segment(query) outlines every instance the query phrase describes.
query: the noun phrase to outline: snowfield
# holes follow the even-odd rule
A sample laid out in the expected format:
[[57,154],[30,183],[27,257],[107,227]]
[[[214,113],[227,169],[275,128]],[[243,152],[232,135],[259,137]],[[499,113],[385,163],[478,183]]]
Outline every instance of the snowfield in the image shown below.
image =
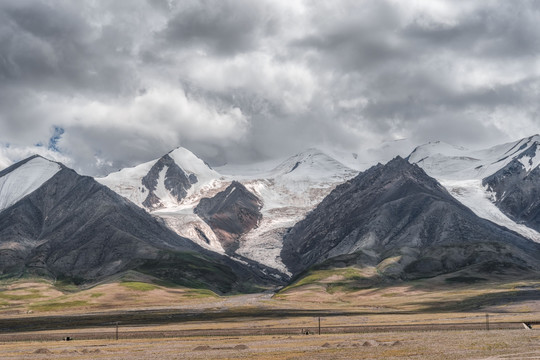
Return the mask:
[[409,155],[408,159],[410,163],[416,164],[423,168],[427,174],[437,179],[452,179],[456,180],[473,179],[482,179],[495,173],[499,170],[503,168],[514,159],[518,159],[524,166],[529,171],[537,167],[540,163],[540,153],[536,150],[536,157],[532,158],[523,153],[532,148],[537,150],[540,142],[540,136],[536,135],[518,141],[500,145],[488,149],[480,150],[471,150],[461,147],[457,147],[441,142],[433,142],[418,147]]
[[21,166],[1,177],[0,178],[0,211],[9,207],[36,190],[57,173],[62,168],[59,164],[37,156],[27,162]]
[[[166,166],[160,172],[157,186],[154,192],[159,198],[163,206],[159,208],[146,210],[164,219],[168,226],[180,235],[191,239],[201,246],[213,251],[224,253],[223,247],[212,230],[194,211],[201,198],[214,196],[225,189],[233,180],[239,181],[262,200],[263,206],[261,210],[263,217],[258,227],[242,237],[236,253],[250,259],[280,271],[285,274],[290,274],[280,259],[283,232],[300,220],[311,210],[337,185],[355,176],[357,172],[317,149],[310,149],[281,161],[270,161],[253,164],[249,166],[228,166],[212,169],[192,153],[183,148],[179,148],[168,154],[176,164],[188,174],[194,174],[199,179],[188,191],[187,196],[179,202],[168,191],[165,186]],[[141,207],[148,194],[141,181],[159,159],[152,161],[130,168],[124,169],[97,180]]]
[[[495,195],[482,185],[482,180],[502,169],[514,159],[518,160],[528,173],[540,164],[540,136],[536,135],[518,141],[500,145],[485,150],[471,150],[461,147],[457,147],[440,142],[429,143],[416,148],[407,160],[412,163],[422,167],[426,173],[439,181],[456,199],[469,208],[477,215],[516,232],[536,242],[540,242],[540,233],[524,225],[518,224],[501,212],[494,203]],[[528,153],[535,153],[531,158]]]
[[[280,271],[285,274],[290,274],[281,259],[282,239],[286,230],[302,219],[312,210],[338,185],[356,176],[358,172],[320,150],[312,148],[281,161],[269,161],[243,166],[228,165],[213,169],[192,153],[182,147],[168,154],[187,175],[194,174],[198,180],[188,191],[188,195],[179,202],[165,187],[167,166],[160,171],[157,187],[154,192],[161,202],[160,208],[145,209],[163,219],[171,229],[210,250],[225,253],[218,238],[206,223],[194,213],[194,209],[202,198],[211,197],[222,191],[234,180],[239,181],[262,200],[262,219],[258,226],[240,239],[236,253],[250,259]],[[497,172],[514,159],[518,159],[528,172],[540,164],[540,156],[535,155],[540,142],[539,135],[483,150],[470,150],[439,142],[430,143],[417,147],[408,157],[409,162],[419,165],[431,176],[437,179],[456,199],[469,208],[477,215],[540,243],[540,233],[513,221],[500,211],[493,202],[493,194],[482,186],[482,179]],[[97,180],[142,207],[148,193],[141,181],[159,159],[123,170]],[[357,159],[350,154],[345,154],[344,162],[353,165]],[[356,164],[355,169],[363,167]]]
[[491,221],[499,225],[503,226],[539,243],[540,241],[540,233],[524,225],[518,224],[501,212],[492,201],[493,195],[482,185],[482,181],[477,179],[470,180],[441,180],[441,184],[458,200],[473,211],[477,216]]

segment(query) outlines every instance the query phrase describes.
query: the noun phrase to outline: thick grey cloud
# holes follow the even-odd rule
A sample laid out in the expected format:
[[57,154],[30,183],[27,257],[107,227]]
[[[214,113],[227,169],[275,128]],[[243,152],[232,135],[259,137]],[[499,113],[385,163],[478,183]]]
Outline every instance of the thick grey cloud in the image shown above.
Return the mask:
[[201,1],[183,1],[174,15],[168,21],[166,27],[159,34],[165,42],[165,46],[173,46],[181,48],[187,48],[192,51],[200,50],[209,52],[213,54],[227,56],[256,49],[259,44],[259,39],[267,35],[273,31],[275,23],[271,16],[267,16],[263,2],[247,0],[243,1],[221,0],[205,0]]
[[540,7],[536,1],[464,1],[438,0],[405,2],[398,0],[273,1],[227,0],[140,0],[124,1],[10,0],[0,3],[0,144],[0,166],[19,159],[33,151],[59,159],[87,174],[99,174],[154,158],[182,144],[213,164],[254,161],[289,154],[314,146],[353,152],[366,157],[379,153],[374,149],[391,147],[394,139],[408,138],[410,144],[438,140],[471,147],[486,146],[540,132],[539,114],[540,76]]
[[118,25],[104,24],[93,24],[81,14],[77,3],[14,1],[0,6],[0,73],[5,86],[16,87],[23,86],[48,93],[86,93],[91,92],[93,96],[108,96],[131,91],[136,86],[137,74],[133,68],[132,59],[122,49],[131,46],[129,36],[119,33]]

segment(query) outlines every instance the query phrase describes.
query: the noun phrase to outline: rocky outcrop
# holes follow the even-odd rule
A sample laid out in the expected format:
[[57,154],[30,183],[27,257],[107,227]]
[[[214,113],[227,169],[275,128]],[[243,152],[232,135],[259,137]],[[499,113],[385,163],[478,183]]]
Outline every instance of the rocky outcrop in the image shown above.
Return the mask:
[[477,216],[456,200],[434,179],[426,175],[422,169],[398,157],[387,164],[374,166],[351,180],[339,186],[326,197],[319,206],[287,232],[284,238],[284,245],[281,255],[284,262],[293,273],[297,274],[315,264],[347,255],[354,256],[358,265],[376,266],[382,275],[404,279],[434,276],[473,266],[491,271],[503,269],[522,269],[538,267],[539,245]]
[[224,191],[220,192],[211,198],[202,198],[194,211],[198,215],[209,225],[218,238],[225,250],[230,253],[234,252],[238,246],[238,241],[244,234],[257,227],[262,217],[261,211],[262,203],[260,199],[252,193],[243,185],[234,180]]

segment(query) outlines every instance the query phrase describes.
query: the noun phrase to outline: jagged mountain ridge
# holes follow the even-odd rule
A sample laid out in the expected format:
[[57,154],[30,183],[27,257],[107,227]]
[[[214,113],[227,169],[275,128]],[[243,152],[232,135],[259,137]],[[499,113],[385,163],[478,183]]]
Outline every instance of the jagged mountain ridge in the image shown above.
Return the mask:
[[[163,226],[162,219],[193,248],[195,252],[210,258],[210,262],[224,267],[228,284],[233,284],[240,278],[238,273],[245,263],[253,276],[265,279],[259,269],[277,278],[296,273],[302,268],[344,255],[357,254],[348,240],[321,252],[322,256],[310,254],[315,262],[291,261],[287,253],[291,248],[283,248],[282,237],[288,239],[287,230],[297,224],[319,204],[339,184],[345,183],[358,173],[318,150],[311,149],[287,159],[278,165],[252,172],[222,175],[184,149],[179,148],[154,161],[129,169],[125,169],[108,178],[111,186],[128,195],[136,194],[138,205],[154,216],[158,216],[158,225]],[[535,250],[533,245],[516,246],[500,243],[499,237],[507,238],[509,231],[496,227],[479,231],[496,239],[492,244],[471,245],[465,251],[461,243],[452,249],[450,256],[443,253],[450,248],[445,243],[439,251],[422,253],[397,240],[398,249],[394,255],[398,260],[389,265],[385,256],[383,273],[389,276],[416,277],[423,273],[436,273],[457,268],[471,260],[464,253],[478,253],[488,263],[510,264],[525,269],[536,264],[531,258],[522,256],[525,248],[532,254]],[[134,269],[147,269],[144,264],[151,264],[154,274],[178,279],[188,270],[176,256],[170,254],[171,248],[153,244],[146,251],[152,256],[138,260]],[[491,162],[484,168],[504,170],[506,166],[523,167],[526,174],[534,174],[535,157],[530,146],[533,142],[525,140],[496,148],[506,156],[496,168]],[[42,247],[40,255],[25,263],[23,267],[56,274],[59,264],[68,264],[71,256],[82,248],[75,246],[70,255],[54,253],[54,249],[63,245],[53,241],[46,247]],[[63,170],[58,164],[44,170],[31,187],[22,186],[14,200],[17,206],[22,198],[31,197]],[[389,252],[386,248],[370,249],[361,249],[361,256],[356,260],[379,267],[381,256],[378,251]],[[400,205],[404,212],[413,214],[432,198],[422,195]],[[36,238],[37,229],[20,239],[18,246],[13,242],[8,246],[34,248],[41,246]],[[15,218],[23,228],[39,221],[33,215],[25,218],[19,214],[33,211],[25,204]],[[99,277],[110,272],[121,271],[122,266],[110,264],[88,274],[92,277]],[[432,226],[450,232],[461,228],[451,219],[441,221],[442,225]],[[468,171],[478,166],[479,157],[453,156],[453,161],[476,162],[475,167],[461,167]],[[445,219],[453,211],[442,211],[434,205],[426,212],[438,214],[432,219]],[[1,174],[16,173],[17,167],[0,173],[0,202],[2,197],[3,183],[9,184]],[[330,215],[337,224],[348,213],[336,211]],[[10,228],[11,219],[5,220],[6,236],[16,232],[20,229]],[[500,260],[501,251],[524,261]],[[429,260],[423,268],[414,259],[427,254]],[[159,203],[143,204],[152,194],[159,198]],[[208,250],[226,253],[240,262],[216,255]],[[92,252],[105,244],[97,241],[96,245],[84,249]],[[392,207],[385,204],[376,204],[384,211],[391,212]],[[18,258],[24,251],[8,259],[20,265]],[[416,218],[416,228],[428,226]],[[230,198],[231,191],[244,196]],[[394,219],[396,226],[401,226],[399,217]],[[73,272],[67,275],[73,278],[81,275]],[[523,179],[519,178],[511,184],[520,184]],[[429,155],[419,162],[428,163]],[[461,200],[456,190],[451,194]],[[202,202],[202,212],[195,211]],[[93,231],[103,232],[107,231],[97,227]],[[452,148],[458,153],[466,150]],[[498,191],[493,187],[490,191],[494,194]],[[153,258],[155,249],[160,254]],[[367,206],[366,213],[374,210]],[[419,154],[421,149],[417,148],[414,154]],[[17,164],[24,171],[24,164]],[[481,183],[482,179],[477,178],[473,180]],[[141,257],[136,253],[128,256]],[[463,225],[472,229],[476,226]],[[0,221],[4,214],[0,211]],[[516,242],[522,244],[523,239]]]
[[[160,184],[160,178],[163,178],[163,187],[169,192],[169,196],[180,203],[186,196],[188,191],[192,185],[198,182],[198,179],[196,175],[192,173],[188,175],[184,170],[180,168],[170,156],[166,154],[155,163],[147,174],[141,180],[142,185],[148,190],[148,194],[142,205],[147,208],[158,208],[163,206],[163,201],[156,193]],[[164,176],[160,175],[163,170],[165,170]]]
[[535,194],[535,185],[540,182],[538,167],[540,163],[540,155],[537,150],[540,140],[540,136],[536,135],[482,150],[470,150],[453,146],[439,142],[431,143],[417,147],[408,157],[409,161],[420,166],[431,176],[437,179],[456,198],[480,216],[519,233],[535,241],[540,241],[540,235],[538,225],[534,214],[540,211]]
[[[193,154],[183,155],[186,160],[181,164],[175,160],[177,165],[199,181],[187,191],[187,195],[182,198],[173,197],[168,189],[178,186],[184,189],[185,179],[166,175],[173,166],[166,155],[159,159],[114,173],[98,180],[153,214],[164,219],[171,228],[180,235],[191,239],[201,246],[210,250],[248,258],[287,274],[287,270],[281,262],[279,255],[282,243],[281,238],[285,231],[314,207],[338,184],[357,174],[357,171],[351,169],[317,149],[308,149],[277,164],[264,164],[257,170],[227,167],[211,169]],[[242,230],[224,230],[195,209],[204,198],[215,199],[235,182],[246,188],[241,192],[252,199],[252,204],[259,203],[261,209],[255,210],[252,205],[250,212],[257,221],[248,221],[251,225]],[[144,202],[151,192],[158,193],[159,200],[148,203]],[[228,208],[222,209],[224,213],[235,214],[238,209],[234,210],[235,204],[228,202]],[[184,153],[189,150],[179,148],[168,154],[175,154],[181,149]],[[162,200],[172,197],[171,202]],[[151,190],[160,187],[161,191]],[[191,160],[197,167],[190,165]],[[152,183],[144,179],[152,179]],[[160,204],[153,207],[152,203]],[[170,156],[173,160],[178,157]]]
[[452,197],[436,180],[430,177],[420,168],[401,158],[396,158],[387,164],[375,166],[337,187],[311,212],[301,221],[291,228],[284,238],[284,245],[281,255],[285,263],[293,274],[297,274],[316,264],[346,255],[353,254],[359,264],[377,267],[386,276],[404,278],[428,277],[472,267],[496,270],[498,266],[525,269],[531,267],[538,268],[536,257],[540,252],[539,245],[479,217]]
[[[222,292],[228,292],[254,282],[271,283],[274,279],[266,275],[254,264],[240,264],[224,256],[204,250],[190,240],[179,236],[142,209],[89,177],[81,176],[61,164],[53,163],[60,168],[52,177],[45,179],[37,189],[28,193],[17,202],[0,212],[0,272],[5,276],[18,276],[29,273],[56,278],[67,278],[77,282],[92,282],[128,270],[136,270],[184,285],[195,283]],[[33,165],[36,160],[45,165],[50,161],[40,158],[33,158],[15,165],[2,172],[0,179]]]
[[157,159],[129,168],[123,169],[96,180],[149,212],[164,219],[168,226],[179,235],[191,239],[201,246],[212,251],[225,253],[217,236],[207,224],[192,211],[202,197],[215,193],[223,186],[221,175],[210,167],[203,161],[187,149],[179,147]]
[[107,186],[119,194],[127,198],[136,204],[150,211],[162,208],[170,208],[190,201],[189,196],[194,195],[198,202],[197,192],[211,185],[214,180],[218,179],[220,175],[187,149],[179,147],[164,155],[158,159],[141,164],[131,168],[126,168],[102,178],[96,178],[97,181]]

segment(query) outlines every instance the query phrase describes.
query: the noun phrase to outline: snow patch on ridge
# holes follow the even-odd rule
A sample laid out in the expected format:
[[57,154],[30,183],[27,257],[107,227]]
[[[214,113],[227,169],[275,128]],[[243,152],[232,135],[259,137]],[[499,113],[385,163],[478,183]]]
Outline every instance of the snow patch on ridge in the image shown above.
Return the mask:
[[170,193],[165,186],[165,182],[166,174],[169,168],[170,167],[164,166],[162,170],[160,170],[156,188],[153,193],[159,198],[161,203],[158,207],[168,207],[173,206],[178,204],[178,202]]
[[[515,159],[522,160],[518,157],[533,146],[537,146],[540,141],[540,136],[536,135],[531,137],[481,150],[471,150],[439,142],[430,143],[417,147],[408,157],[409,162],[422,167],[427,174],[439,180],[444,179],[462,180],[467,179],[482,179],[493,174],[507,165]],[[532,163],[529,162],[530,157],[523,156],[522,164],[528,169],[533,169],[540,163],[540,159],[533,159]]]
[[190,151],[184,148],[179,147],[168,154],[180,168],[181,168],[188,174],[195,174],[200,182],[206,182],[220,176],[217,172],[209,167],[206,163]]
[[[191,208],[186,207],[182,209],[176,207],[173,211],[166,209],[161,209],[154,212],[155,215],[157,215],[165,221],[169,227],[179,235],[190,239],[199,245],[207,249],[223,254],[226,254],[219,240],[212,230],[198,215],[194,214]],[[201,238],[201,233],[203,233],[206,239]]]
[[142,208],[142,204],[148,195],[148,190],[142,184],[142,179],[150,170],[158,160],[154,160],[136,166],[131,168],[126,168],[110,174],[103,178],[96,178],[96,181],[110,188],[120,195],[130,200]]
[[519,161],[528,172],[540,165],[540,157],[539,148],[540,136],[536,135],[521,140],[496,146],[482,150],[470,150],[445,144],[440,142],[430,143],[417,147],[408,157],[409,162],[420,166],[426,173],[439,181],[456,199],[469,208],[478,216],[514,231],[536,242],[540,242],[540,233],[526,226],[517,223],[505,215],[494,203],[495,195],[482,185],[482,180],[502,169],[514,160]]
[[536,242],[540,242],[540,233],[524,225],[518,224],[506,216],[492,201],[493,195],[482,184],[482,180],[474,179],[469,180],[440,180],[441,183],[456,199],[469,208],[478,216],[514,231]]
[[0,178],[0,211],[5,209],[14,204],[29,194],[35,191],[62,169],[59,164],[40,157],[35,157],[19,167]]

